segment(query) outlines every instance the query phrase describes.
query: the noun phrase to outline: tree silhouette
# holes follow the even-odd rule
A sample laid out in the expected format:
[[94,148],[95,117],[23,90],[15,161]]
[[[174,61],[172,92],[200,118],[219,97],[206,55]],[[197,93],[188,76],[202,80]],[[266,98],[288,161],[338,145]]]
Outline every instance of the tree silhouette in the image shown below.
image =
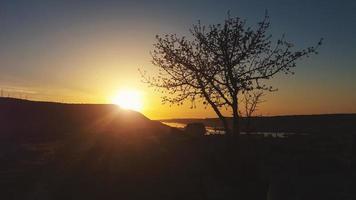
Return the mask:
[[[227,135],[239,135],[239,96],[249,91],[256,90],[276,91],[273,87],[264,82],[280,73],[293,74],[291,69],[296,67],[296,61],[303,57],[307,57],[311,54],[317,53],[317,49],[321,44],[322,40],[315,46],[300,50],[293,50],[293,44],[286,41],[284,35],[275,42],[271,42],[272,36],[266,33],[270,26],[269,17],[266,11],[264,19],[254,28],[247,26],[246,21],[236,17],[231,17],[229,13],[223,23],[205,26],[199,22],[190,29],[191,37],[179,37],[175,34],[169,34],[162,36],[156,36],[156,41],[152,55],[152,63],[157,66],[159,71],[158,75],[150,76],[142,70],[143,81],[163,92],[162,103],[182,105],[186,100],[191,101],[193,108],[198,100],[212,108],[220,119],[223,125]],[[223,109],[229,110],[232,114],[232,127],[230,127],[227,119],[223,114]]]

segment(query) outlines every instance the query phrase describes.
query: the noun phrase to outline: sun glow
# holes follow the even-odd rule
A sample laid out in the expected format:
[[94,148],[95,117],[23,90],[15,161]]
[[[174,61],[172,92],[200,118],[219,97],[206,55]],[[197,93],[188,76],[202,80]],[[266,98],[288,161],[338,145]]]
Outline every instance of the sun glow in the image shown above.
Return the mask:
[[116,96],[112,99],[112,103],[118,105],[119,107],[124,109],[137,111],[141,111],[143,106],[142,100],[142,96],[140,92],[139,91],[131,90],[122,90],[124,91],[119,91]]

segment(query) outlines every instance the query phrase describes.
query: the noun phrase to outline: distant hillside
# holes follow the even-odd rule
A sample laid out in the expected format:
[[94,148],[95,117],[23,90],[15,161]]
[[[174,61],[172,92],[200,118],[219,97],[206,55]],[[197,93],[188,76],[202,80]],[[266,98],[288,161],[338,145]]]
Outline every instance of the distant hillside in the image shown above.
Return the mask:
[[42,137],[49,137],[75,133],[79,132],[112,133],[120,134],[135,133],[139,133],[146,134],[156,132],[163,132],[168,131],[167,127],[158,122],[150,120],[138,112],[123,110],[114,105],[96,104],[68,104],[45,102],[38,102],[9,98],[0,98],[0,137],[34,137],[38,136]]
[[[266,132],[282,132],[305,133],[331,133],[335,132],[340,133],[356,133],[356,114],[325,114],[321,115],[302,115],[280,116],[252,117],[250,123],[251,131]],[[162,122],[171,122],[187,124],[187,123],[198,122],[204,123],[206,126],[215,127],[220,127],[222,126],[219,119],[215,118],[206,118],[204,119],[177,119],[159,120]],[[247,120],[243,117],[240,122],[242,131],[246,131]]]

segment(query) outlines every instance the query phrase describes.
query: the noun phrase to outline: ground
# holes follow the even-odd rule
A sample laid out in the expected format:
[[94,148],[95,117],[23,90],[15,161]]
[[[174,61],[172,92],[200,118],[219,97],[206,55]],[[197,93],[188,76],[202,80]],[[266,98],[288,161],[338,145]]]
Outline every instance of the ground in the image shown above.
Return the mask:
[[[120,114],[109,121],[103,120],[101,116],[108,116],[111,112],[107,106],[71,105],[20,102],[8,104],[0,102],[3,112],[0,113],[2,131],[0,145],[0,199],[211,199],[248,199],[252,200],[271,199],[353,199],[355,195],[355,150],[354,145],[355,137],[353,132],[344,132],[302,135],[297,134],[286,138],[267,138],[251,135],[230,138],[223,135],[201,136],[192,136],[178,130],[173,131],[136,113]],[[104,126],[97,126],[98,121],[107,124]]]

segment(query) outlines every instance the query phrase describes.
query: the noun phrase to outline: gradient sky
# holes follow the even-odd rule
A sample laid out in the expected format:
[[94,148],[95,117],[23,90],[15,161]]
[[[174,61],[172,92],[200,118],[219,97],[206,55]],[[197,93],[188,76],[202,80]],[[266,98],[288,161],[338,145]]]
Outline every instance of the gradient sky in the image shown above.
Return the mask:
[[151,118],[214,117],[214,113],[210,109],[206,110],[201,107],[191,110],[188,104],[179,108],[160,104],[159,94],[148,88],[142,83],[137,68],[142,67],[148,71],[155,69],[150,63],[149,51],[153,49],[154,38],[155,34],[176,33],[180,35],[189,35],[188,29],[200,19],[203,24],[218,23],[224,19],[227,11],[231,10],[231,15],[247,19],[249,25],[255,25],[264,15],[264,10],[268,9],[271,20],[271,33],[275,38],[285,33],[287,39],[295,43],[297,47],[301,48],[313,45],[322,37],[326,39],[318,55],[298,62],[295,76],[279,76],[271,82],[280,90],[266,95],[266,101],[257,113],[265,115],[329,113],[356,113],[356,1],[344,1],[322,0],[318,1],[300,0],[260,1],[256,0],[176,1],[163,0],[147,1],[94,1],[88,0],[78,1],[26,0],[22,1],[10,0],[0,2],[0,86],[6,94],[10,92],[12,96],[40,100],[89,103],[110,103],[110,98],[121,89],[130,88],[142,91],[144,98],[144,114]]

